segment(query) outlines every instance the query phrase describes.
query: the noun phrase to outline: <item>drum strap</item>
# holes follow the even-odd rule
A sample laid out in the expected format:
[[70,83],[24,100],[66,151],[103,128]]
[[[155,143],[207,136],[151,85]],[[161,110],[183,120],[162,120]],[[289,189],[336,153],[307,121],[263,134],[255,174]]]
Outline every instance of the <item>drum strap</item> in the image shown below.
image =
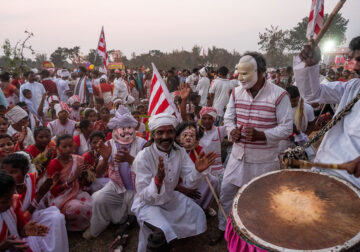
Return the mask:
[[306,143],[302,146],[296,146],[295,148],[286,150],[284,156],[283,155],[283,160],[287,158],[294,159],[302,160],[306,160],[308,159],[305,152],[305,149],[309,147],[313,144],[315,143],[324,136],[326,132],[327,132],[340,121],[348,114],[360,98],[360,93],[351,101],[337,114],[320,130],[314,136],[310,141]]

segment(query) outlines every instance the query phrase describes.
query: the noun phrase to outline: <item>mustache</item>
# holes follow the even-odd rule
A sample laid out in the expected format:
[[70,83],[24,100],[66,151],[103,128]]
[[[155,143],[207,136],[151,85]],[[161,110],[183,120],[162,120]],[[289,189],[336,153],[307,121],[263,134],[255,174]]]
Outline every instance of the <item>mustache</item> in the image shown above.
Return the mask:
[[160,143],[169,142],[167,143],[171,143],[175,140],[171,139],[163,139],[159,141]]

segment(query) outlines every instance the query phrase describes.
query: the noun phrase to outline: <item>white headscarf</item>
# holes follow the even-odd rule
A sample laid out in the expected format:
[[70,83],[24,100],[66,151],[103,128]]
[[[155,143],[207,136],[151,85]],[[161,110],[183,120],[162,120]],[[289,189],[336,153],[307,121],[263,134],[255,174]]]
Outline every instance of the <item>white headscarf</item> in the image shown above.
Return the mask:
[[5,117],[9,120],[10,124],[15,124],[24,118],[28,116],[27,112],[19,106],[15,106],[5,114]]
[[207,75],[206,68],[204,67],[199,70],[199,74],[203,77],[206,77]]
[[148,127],[150,131],[153,131],[162,126],[170,125],[174,127],[174,128],[177,126],[178,122],[175,116],[172,115],[167,113],[162,113],[158,114],[151,116],[149,120]]

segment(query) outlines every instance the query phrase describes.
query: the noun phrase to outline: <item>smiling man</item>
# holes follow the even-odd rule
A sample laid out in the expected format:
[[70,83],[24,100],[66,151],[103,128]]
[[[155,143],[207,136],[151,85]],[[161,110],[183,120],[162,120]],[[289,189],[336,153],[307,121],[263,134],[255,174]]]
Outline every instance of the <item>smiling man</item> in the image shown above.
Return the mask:
[[185,150],[174,142],[175,138],[175,127],[177,124],[177,119],[171,115],[163,113],[151,117],[148,124],[151,135],[150,146],[141,151],[136,157],[133,164],[135,169],[136,177],[135,181],[137,193],[131,210],[136,214],[140,227],[138,251],[170,251],[169,242],[175,239],[179,239],[200,234],[206,230],[206,218],[202,209],[194,201],[183,194],[175,190],[181,176],[183,185],[188,188],[195,188],[197,184],[203,176],[201,172],[207,169],[213,161],[211,153],[206,155],[201,153],[194,164]]

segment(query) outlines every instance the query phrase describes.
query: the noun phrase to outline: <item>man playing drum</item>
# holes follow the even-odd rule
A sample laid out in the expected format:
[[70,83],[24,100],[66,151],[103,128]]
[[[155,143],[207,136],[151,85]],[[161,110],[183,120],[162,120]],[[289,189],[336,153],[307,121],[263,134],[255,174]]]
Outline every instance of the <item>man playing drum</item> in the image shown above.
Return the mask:
[[[252,179],[265,173],[280,169],[280,163],[278,157],[278,151],[279,141],[288,137],[292,133],[293,125],[292,109],[290,104],[290,100],[285,90],[267,81],[264,77],[266,69],[266,64],[265,60],[261,54],[254,52],[248,52],[242,56],[237,67],[239,74],[240,86],[233,89],[224,117],[224,122],[229,135],[229,140],[234,143],[231,155],[227,165],[221,187],[220,200],[226,214],[229,214],[234,196],[238,189]],[[223,236],[227,221],[221,213],[219,213],[219,231],[215,233],[211,240],[213,244],[220,240]]]
[[[333,163],[337,164],[346,162],[350,163],[348,170],[349,173],[355,174],[355,177],[343,170],[327,169],[323,171],[349,181],[360,189],[360,178],[355,178],[360,176],[360,101],[357,101],[348,114],[327,132],[319,148],[315,158],[315,162],[326,163]],[[295,80],[301,94],[305,101],[313,103],[315,102],[323,104],[338,104],[337,114],[360,93],[360,78],[355,78],[345,82],[336,81],[324,84],[320,84],[319,79],[319,72],[320,50],[310,45],[306,45],[300,55],[301,62],[294,65]],[[350,53],[350,58],[355,59],[355,70],[359,75],[360,71],[360,36],[352,39],[349,45]]]

